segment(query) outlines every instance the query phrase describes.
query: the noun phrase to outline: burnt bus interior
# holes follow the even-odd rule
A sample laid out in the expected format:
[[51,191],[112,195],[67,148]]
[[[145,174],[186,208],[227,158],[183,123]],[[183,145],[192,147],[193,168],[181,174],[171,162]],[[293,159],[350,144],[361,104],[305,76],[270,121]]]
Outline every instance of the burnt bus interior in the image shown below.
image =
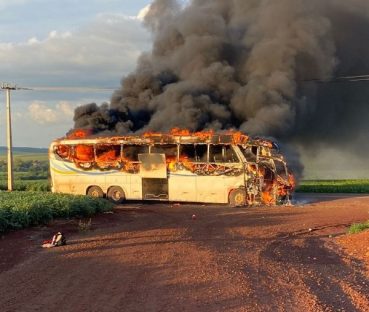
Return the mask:
[[[98,169],[101,170],[120,169],[132,173],[137,173],[139,169],[139,161],[138,155],[143,154],[165,154],[169,172],[176,169],[176,165],[180,165],[194,172],[202,168],[196,164],[201,164],[205,165],[212,164],[235,164],[241,162],[231,145],[193,144],[163,144],[145,145],[129,144],[113,145],[103,144],[95,143],[97,144],[60,145],[56,146],[55,153],[57,157],[65,161],[73,162],[79,167],[86,170]],[[207,166],[209,171],[211,166]]]

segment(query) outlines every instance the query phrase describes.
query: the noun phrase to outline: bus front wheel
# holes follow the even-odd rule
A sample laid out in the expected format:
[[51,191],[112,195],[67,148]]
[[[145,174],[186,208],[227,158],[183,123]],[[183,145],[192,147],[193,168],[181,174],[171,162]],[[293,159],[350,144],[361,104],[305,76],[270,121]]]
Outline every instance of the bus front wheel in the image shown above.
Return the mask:
[[104,193],[100,187],[96,186],[91,186],[87,191],[87,195],[93,197],[98,198],[102,198],[104,195]]
[[125,194],[121,187],[114,186],[110,188],[107,194],[107,196],[110,200],[116,204],[120,204],[124,202],[125,198]]
[[234,207],[238,207],[246,205],[246,193],[244,189],[234,189],[236,190],[232,190],[229,195],[229,202],[230,206]]

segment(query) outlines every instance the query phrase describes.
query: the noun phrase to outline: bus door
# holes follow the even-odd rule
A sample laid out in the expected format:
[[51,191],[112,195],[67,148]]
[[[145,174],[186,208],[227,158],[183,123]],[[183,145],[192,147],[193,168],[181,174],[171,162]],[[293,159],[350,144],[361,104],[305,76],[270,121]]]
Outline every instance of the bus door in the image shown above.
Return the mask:
[[142,199],[147,200],[169,200],[168,185],[168,178],[166,160],[165,154],[160,154],[154,153],[152,154],[139,154],[138,156],[140,163],[140,175],[142,179]]

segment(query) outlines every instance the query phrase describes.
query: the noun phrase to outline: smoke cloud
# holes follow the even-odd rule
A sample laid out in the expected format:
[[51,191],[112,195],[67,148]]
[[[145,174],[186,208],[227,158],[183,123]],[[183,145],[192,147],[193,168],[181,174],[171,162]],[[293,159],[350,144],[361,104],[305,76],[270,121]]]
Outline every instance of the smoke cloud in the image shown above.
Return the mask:
[[[369,117],[369,107],[368,103],[369,87],[366,83],[327,83],[334,76],[369,74],[369,4],[367,0],[309,0],[194,0],[184,7],[174,0],[157,0],[152,3],[144,20],[145,26],[151,31],[153,38],[153,49],[139,58],[136,70],[128,76],[122,79],[121,88],[112,94],[111,103],[102,105],[90,104],[77,108],[75,112],[75,128],[92,128],[97,132],[121,134],[145,131],[165,131],[175,127],[185,128],[195,131],[206,129],[239,129],[249,134],[273,137],[287,143],[297,144],[310,151],[317,149],[323,144],[364,153],[369,152],[369,124],[364,116]],[[323,83],[312,80],[328,81]]]

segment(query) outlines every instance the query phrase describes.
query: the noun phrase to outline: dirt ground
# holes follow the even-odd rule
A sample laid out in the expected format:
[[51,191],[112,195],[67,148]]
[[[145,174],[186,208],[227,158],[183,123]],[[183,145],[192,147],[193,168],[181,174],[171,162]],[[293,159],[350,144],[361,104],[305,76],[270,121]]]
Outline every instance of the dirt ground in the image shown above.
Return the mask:
[[[300,195],[294,207],[258,207],[237,209],[224,206],[186,205],[155,203],[129,203],[116,208],[113,213],[99,215],[92,219],[92,228],[85,232],[79,231],[78,220],[58,221],[48,226],[9,233],[0,240],[0,311],[215,311],[369,311],[369,232],[351,236],[344,236],[350,223],[366,221],[369,217],[369,197],[320,195]],[[68,240],[67,246],[45,250],[40,247],[42,241],[51,237],[53,233],[60,230],[64,231]]]

